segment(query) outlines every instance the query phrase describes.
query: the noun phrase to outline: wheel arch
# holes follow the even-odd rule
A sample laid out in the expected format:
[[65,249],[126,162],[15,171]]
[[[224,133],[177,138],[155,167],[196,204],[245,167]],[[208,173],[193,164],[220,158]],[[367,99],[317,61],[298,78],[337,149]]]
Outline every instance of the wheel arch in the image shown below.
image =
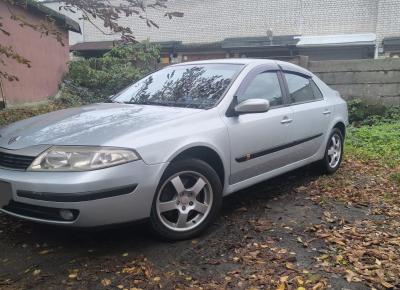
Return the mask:
[[188,146],[181,150],[171,157],[169,162],[173,162],[179,160],[190,158],[195,158],[203,161],[210,165],[217,173],[220,179],[223,189],[225,184],[226,170],[225,165],[221,156],[217,151],[209,146],[201,144],[197,144],[199,145]]
[[345,123],[341,121],[337,121],[333,127],[334,128],[335,128],[339,129],[342,134],[342,135],[345,140],[346,134],[346,127]]

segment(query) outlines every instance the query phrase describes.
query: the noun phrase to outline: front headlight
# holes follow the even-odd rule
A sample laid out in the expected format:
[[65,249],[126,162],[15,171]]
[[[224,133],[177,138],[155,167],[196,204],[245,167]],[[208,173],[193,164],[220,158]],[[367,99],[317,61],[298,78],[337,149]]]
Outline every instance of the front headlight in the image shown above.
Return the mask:
[[137,153],[136,154],[133,150],[108,147],[76,146],[55,146],[50,148],[37,157],[28,169],[28,171],[89,171],[118,165],[140,159]]

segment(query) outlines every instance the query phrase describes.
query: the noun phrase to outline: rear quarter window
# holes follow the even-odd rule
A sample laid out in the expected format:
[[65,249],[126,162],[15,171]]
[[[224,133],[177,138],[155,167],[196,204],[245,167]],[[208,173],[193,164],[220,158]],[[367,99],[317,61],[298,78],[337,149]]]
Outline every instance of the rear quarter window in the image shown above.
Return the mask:
[[308,102],[323,99],[323,95],[318,87],[311,78],[305,77],[297,74],[291,73],[284,73],[287,82],[289,93],[290,103],[292,104]]

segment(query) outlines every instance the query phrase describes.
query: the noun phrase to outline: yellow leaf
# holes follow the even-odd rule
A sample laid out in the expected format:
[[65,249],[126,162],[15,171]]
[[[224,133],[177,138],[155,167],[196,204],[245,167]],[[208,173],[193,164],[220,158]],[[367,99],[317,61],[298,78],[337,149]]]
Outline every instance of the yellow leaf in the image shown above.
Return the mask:
[[41,255],[45,255],[51,252],[51,250],[44,250],[38,253]]
[[289,276],[284,276],[280,277],[280,282],[283,283],[288,281]]
[[307,290],[303,287],[298,287],[297,290]]
[[155,277],[153,280],[156,282],[160,282],[161,278],[159,277]]
[[352,282],[354,277],[357,275],[352,271],[348,269],[346,271],[347,275],[346,273],[346,278],[347,282]]
[[385,287],[391,289],[389,288],[394,288],[395,286],[387,282],[383,281],[381,281],[381,284]]
[[289,262],[286,263],[286,268],[292,270],[295,268],[294,264]]
[[284,283],[282,283],[275,289],[278,290],[285,290],[286,288]]
[[111,280],[107,279],[103,279],[102,278],[101,283],[104,287],[111,285]]
[[301,277],[297,277],[296,280],[298,285],[304,285],[304,281]]

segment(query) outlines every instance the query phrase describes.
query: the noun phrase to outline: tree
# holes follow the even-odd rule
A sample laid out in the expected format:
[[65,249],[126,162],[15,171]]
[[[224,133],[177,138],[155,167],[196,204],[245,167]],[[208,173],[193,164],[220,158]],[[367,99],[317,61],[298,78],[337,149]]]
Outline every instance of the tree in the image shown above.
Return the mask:
[[[118,20],[122,17],[126,17],[135,16],[141,19],[150,27],[158,27],[157,23],[153,20],[148,18],[146,12],[149,8],[161,11],[165,17],[171,19],[174,17],[182,17],[184,13],[167,11],[167,4],[168,0],[127,0],[121,1],[99,0],[66,0],[60,5],[59,10],[69,11],[75,13],[80,12],[84,20],[90,22],[101,31],[104,33],[109,33],[104,28],[113,33],[120,34],[122,42],[135,42],[135,38],[130,27],[126,27],[119,24]],[[17,22],[20,26],[37,31],[43,35],[53,37],[62,45],[66,45],[62,41],[61,33],[54,27],[55,20],[50,14],[39,24],[31,23],[14,11],[13,7],[18,7],[26,9],[29,5],[43,5],[34,0],[0,0],[5,3],[10,12],[12,20]],[[30,61],[26,58],[18,53],[15,47],[9,46],[5,46],[0,43],[0,67],[0,80],[5,79],[11,81],[17,81],[18,77],[10,74],[6,71],[4,58],[11,59],[22,65],[30,67]],[[10,37],[10,33],[4,25],[0,16],[0,33]],[[99,21],[102,25],[96,25]]]

